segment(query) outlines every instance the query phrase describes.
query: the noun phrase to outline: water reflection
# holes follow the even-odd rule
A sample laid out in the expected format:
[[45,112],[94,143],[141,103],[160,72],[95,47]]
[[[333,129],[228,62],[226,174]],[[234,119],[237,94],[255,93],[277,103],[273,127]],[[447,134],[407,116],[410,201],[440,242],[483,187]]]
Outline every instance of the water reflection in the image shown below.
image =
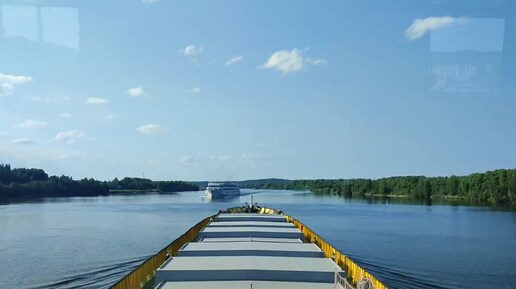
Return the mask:
[[40,203],[44,203],[46,202],[46,198],[39,198],[25,197],[7,198],[3,197],[1,198],[0,199],[0,206],[2,205],[6,205],[24,203],[32,203],[36,204]]
[[427,41],[431,52],[429,68],[430,86],[430,93],[491,93],[499,91],[501,82],[503,87],[515,89],[510,80],[501,75],[514,75],[514,66],[515,62],[513,49],[516,42],[515,5],[514,1],[497,0],[499,1],[432,1],[431,8],[438,15],[452,15],[458,24],[446,29],[432,31]]
[[[499,91],[501,82],[505,88],[514,89],[513,77],[516,71],[516,55],[510,52],[516,49],[516,38],[515,1],[496,0],[492,1],[447,1],[433,0],[425,6],[418,2],[417,9],[425,15],[439,15],[450,17],[456,24],[448,29],[435,30],[415,41],[411,53],[418,55],[422,61],[415,61],[411,67],[405,67],[404,76],[427,74],[426,90],[432,93],[490,93]],[[73,1],[46,0],[36,1],[4,0],[0,6],[0,32],[3,60],[10,55],[15,55],[14,50],[23,47],[38,60],[32,63],[46,69],[54,65],[67,65],[71,69],[80,63],[73,60],[79,53],[85,60],[94,55],[100,61],[94,65],[88,61],[82,64],[98,66],[105,57],[115,57],[117,53],[108,48],[117,46],[117,41],[124,42],[129,39],[120,39],[107,35],[122,27],[120,20],[111,16],[125,13],[131,7],[140,3],[120,5],[117,1]],[[99,28],[99,17],[111,18],[112,27]],[[389,66],[388,60],[384,60],[379,66]],[[367,4],[362,7],[366,15]]]
[[461,206],[476,207],[489,207],[495,210],[515,210],[516,208],[509,206],[497,206],[487,202],[464,199],[418,199],[407,197],[391,197],[387,196],[385,197],[379,196],[357,197],[348,198],[350,197],[335,195],[316,194],[306,191],[308,192],[300,192],[297,196],[302,196],[304,195],[310,198],[331,199],[337,198],[346,203],[364,203],[374,205],[382,204],[383,205],[413,205],[436,206],[446,206],[457,207]]
[[101,201],[113,196],[102,196],[80,197],[40,197],[22,196],[17,197],[11,197],[3,198],[5,197],[0,198],[0,205],[21,204],[29,204],[52,203],[73,203],[78,202],[87,203],[91,202],[92,203]]
[[[1,26],[2,36],[7,38],[26,41],[43,45],[52,45],[58,47],[62,47],[79,50],[79,15],[77,6],[73,5],[74,1],[69,1],[72,5],[66,6],[57,6],[45,5],[44,2],[39,5],[19,5],[9,4],[1,6],[2,28]],[[19,25],[20,19],[23,19],[24,25]],[[30,4],[38,4],[38,2],[33,2]]]
[[229,196],[221,198],[213,198],[210,196],[201,196],[201,198],[204,202],[223,203],[234,203],[234,202],[239,200],[240,198],[240,196]]

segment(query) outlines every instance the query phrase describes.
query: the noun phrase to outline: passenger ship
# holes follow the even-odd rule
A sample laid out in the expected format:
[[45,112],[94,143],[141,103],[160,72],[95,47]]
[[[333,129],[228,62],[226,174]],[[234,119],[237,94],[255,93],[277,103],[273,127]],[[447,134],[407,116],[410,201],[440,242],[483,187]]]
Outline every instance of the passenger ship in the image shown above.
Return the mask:
[[238,186],[236,184],[228,182],[210,182],[207,187],[205,191],[205,193],[208,197],[215,198],[220,198],[234,196],[239,196],[240,194],[240,190]]

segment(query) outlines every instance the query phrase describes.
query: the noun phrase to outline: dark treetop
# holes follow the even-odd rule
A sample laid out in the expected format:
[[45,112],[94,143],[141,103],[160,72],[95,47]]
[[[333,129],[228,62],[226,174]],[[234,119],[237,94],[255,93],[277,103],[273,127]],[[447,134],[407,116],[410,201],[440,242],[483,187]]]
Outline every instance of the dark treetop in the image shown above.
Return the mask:
[[28,168],[21,168],[11,169],[10,165],[6,165],[0,164],[0,198],[31,197],[56,197],[79,196],[90,196],[107,195],[114,191],[133,191],[152,190],[162,192],[171,192],[199,190],[197,185],[179,181],[154,181],[142,178],[125,178],[119,181],[116,177],[113,181],[100,181],[90,178],[86,178],[79,180],[74,180],[70,177],[66,176],[50,176],[41,169]]

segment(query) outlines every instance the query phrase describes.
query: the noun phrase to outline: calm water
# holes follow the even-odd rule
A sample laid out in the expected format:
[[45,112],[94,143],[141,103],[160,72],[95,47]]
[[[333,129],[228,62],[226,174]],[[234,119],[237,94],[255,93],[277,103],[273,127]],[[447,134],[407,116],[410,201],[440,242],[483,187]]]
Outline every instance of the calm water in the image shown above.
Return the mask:
[[[256,191],[253,198],[261,204],[281,209],[299,219],[375,274],[392,288],[516,288],[516,212],[494,211],[489,208],[435,205],[431,206],[402,204],[372,203],[362,200],[346,200],[331,196],[321,197],[306,193],[289,191]],[[199,192],[170,195],[119,196],[87,198],[49,199],[39,203],[0,205],[0,282],[2,288],[101,288],[109,286],[151,255],[163,247],[205,216],[216,213],[219,209],[244,203],[249,197],[242,197],[223,202],[208,202]]]

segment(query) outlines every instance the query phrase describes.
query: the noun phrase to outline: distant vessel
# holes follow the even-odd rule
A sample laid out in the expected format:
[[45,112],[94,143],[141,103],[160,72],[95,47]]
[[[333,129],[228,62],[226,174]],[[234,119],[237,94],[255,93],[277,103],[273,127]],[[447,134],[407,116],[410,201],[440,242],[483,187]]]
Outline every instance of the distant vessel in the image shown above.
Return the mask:
[[215,198],[220,198],[234,196],[239,196],[240,194],[240,190],[238,186],[236,184],[228,182],[210,182],[207,187],[205,191],[205,193],[208,197]]

